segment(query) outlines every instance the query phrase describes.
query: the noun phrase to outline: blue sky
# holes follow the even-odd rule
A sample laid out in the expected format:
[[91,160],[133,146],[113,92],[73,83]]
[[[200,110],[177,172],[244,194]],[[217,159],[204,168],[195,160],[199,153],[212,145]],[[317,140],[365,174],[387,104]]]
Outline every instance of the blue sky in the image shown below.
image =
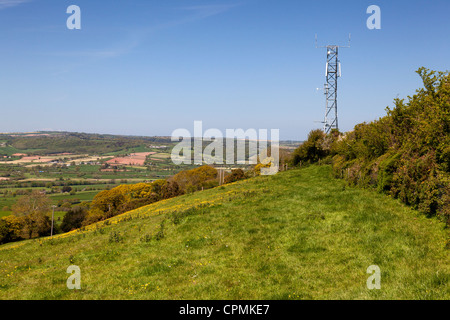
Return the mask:
[[[51,130],[138,135],[170,135],[176,128],[185,128],[193,132],[193,120],[203,120],[203,129],[218,128],[224,132],[228,128],[280,129],[280,139],[304,140],[310,130],[321,127],[325,109],[322,89],[325,79],[326,50],[315,48],[314,35],[318,34],[319,44],[347,44],[348,33],[352,34],[351,48],[341,50],[342,76],[339,80],[339,119],[341,131],[349,131],[358,123],[380,118],[396,97],[405,98],[422,85],[415,71],[422,66],[436,70],[447,71],[450,48],[448,16],[450,9],[449,0],[392,1],[370,0],[339,1],[259,0],[116,0],[112,1],[74,0],[0,0],[0,132]],[[370,30],[366,27],[367,7],[373,4],[381,7],[381,30]],[[81,30],[68,30],[66,8],[73,3],[81,8]]]

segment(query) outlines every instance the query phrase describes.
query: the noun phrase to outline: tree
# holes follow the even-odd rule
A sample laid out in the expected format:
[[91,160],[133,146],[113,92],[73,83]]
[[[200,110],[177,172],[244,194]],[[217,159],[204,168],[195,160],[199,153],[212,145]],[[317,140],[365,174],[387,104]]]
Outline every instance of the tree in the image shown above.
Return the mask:
[[216,169],[210,166],[206,165],[200,167],[189,170],[182,171],[175,175],[171,180],[177,183],[180,188],[183,192],[188,191],[194,191],[199,190],[203,188],[208,188],[216,186],[218,183],[216,180],[218,173]]
[[170,198],[175,197],[182,194],[183,193],[181,189],[179,187],[178,183],[174,181],[168,181],[162,186],[161,191],[161,197],[162,199],[166,199]]
[[318,129],[317,130],[313,130],[309,133],[307,141],[300,145],[294,152],[292,158],[292,165],[296,166],[300,164],[301,162],[306,163],[314,163],[323,158],[328,154],[328,150],[325,149],[325,142],[326,134],[322,130]]
[[66,185],[62,187],[62,192],[65,193],[70,193],[72,191],[72,187],[71,187],[67,185]]
[[21,238],[20,234],[23,226],[22,221],[23,220],[13,215],[9,215],[4,217],[0,219],[0,244],[20,240]]
[[78,206],[76,206],[68,211],[65,215],[62,222],[61,227],[60,227],[63,232],[68,232],[74,229],[78,229],[78,228],[82,227],[83,222],[87,214],[87,208]]
[[49,217],[51,201],[47,196],[39,191],[34,191],[30,194],[22,197],[13,205],[12,210],[14,215],[22,219],[23,224],[22,233],[29,239],[35,236],[41,236],[50,234],[51,226],[51,222]]
[[225,185],[226,184],[234,182],[240,180],[245,179],[245,174],[243,170],[239,168],[237,169],[232,169],[231,174],[227,175],[224,180]]

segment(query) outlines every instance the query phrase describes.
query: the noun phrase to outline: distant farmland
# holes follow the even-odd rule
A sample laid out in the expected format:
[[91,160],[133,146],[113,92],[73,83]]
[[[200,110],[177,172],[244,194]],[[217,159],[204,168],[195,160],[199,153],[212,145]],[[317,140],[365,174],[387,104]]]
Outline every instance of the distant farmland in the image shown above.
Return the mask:
[[132,153],[128,156],[122,157],[117,157],[107,161],[108,164],[113,165],[129,165],[144,166],[147,156],[152,155],[158,153],[156,152],[141,152],[137,153]]

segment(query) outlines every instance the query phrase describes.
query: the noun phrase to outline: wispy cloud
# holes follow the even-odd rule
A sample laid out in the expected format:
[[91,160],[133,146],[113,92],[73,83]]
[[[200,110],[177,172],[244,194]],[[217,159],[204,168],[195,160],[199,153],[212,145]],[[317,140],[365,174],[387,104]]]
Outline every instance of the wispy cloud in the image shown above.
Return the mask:
[[53,52],[49,54],[51,55],[58,56],[88,58],[98,59],[107,58],[113,58],[121,56],[131,52],[131,51],[141,43],[143,37],[141,33],[136,31],[134,32],[130,32],[129,36],[123,39],[114,45],[114,44],[108,48],[100,49],[93,49],[79,50],[59,52]]
[[178,9],[184,10],[191,11],[195,13],[195,16],[193,17],[195,20],[200,19],[206,18],[212,16],[228,11],[238,6],[240,6],[240,4],[213,4],[209,5],[201,5],[191,6],[181,7]]
[[0,0],[0,10],[20,5],[24,3],[30,2],[32,0]]
[[204,5],[180,7],[174,9],[179,10],[183,10],[190,13],[186,15],[186,16],[163,23],[157,25],[139,28],[131,31],[128,38],[112,47],[105,49],[95,50],[77,51],[61,53],[54,53],[57,55],[76,56],[80,57],[103,58],[112,58],[128,54],[141,44],[150,35],[163,30],[172,28],[191,23],[216,15],[226,12],[240,5],[241,4],[215,4],[213,5]]

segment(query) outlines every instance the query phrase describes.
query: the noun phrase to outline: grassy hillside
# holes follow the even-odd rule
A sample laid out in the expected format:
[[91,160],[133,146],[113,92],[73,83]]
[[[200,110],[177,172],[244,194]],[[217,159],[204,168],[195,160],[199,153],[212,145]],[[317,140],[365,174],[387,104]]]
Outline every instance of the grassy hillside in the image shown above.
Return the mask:
[[[107,222],[91,226],[85,230],[57,236],[53,240],[39,239],[0,246],[0,299],[450,299],[450,256],[448,232],[437,219],[428,219],[389,197],[366,190],[346,187],[343,181],[330,179],[331,170],[328,166],[314,167],[283,172],[273,176],[260,177],[159,202],[113,218]],[[375,264],[381,268],[381,290],[367,290],[367,267]],[[67,290],[67,267],[74,264],[81,268],[81,290]]]

